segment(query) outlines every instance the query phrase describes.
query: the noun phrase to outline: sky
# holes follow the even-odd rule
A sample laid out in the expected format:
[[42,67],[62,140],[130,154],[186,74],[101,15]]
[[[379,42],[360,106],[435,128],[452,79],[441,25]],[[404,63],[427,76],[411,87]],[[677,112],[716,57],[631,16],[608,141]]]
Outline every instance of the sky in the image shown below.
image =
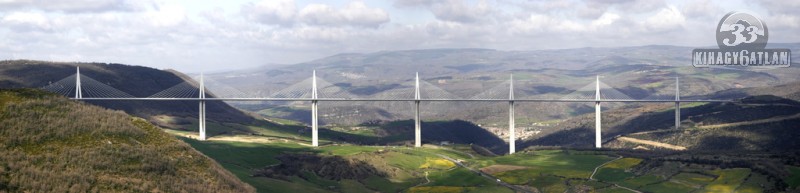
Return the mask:
[[590,47],[613,47],[651,45],[710,46],[716,45],[714,30],[720,19],[729,11],[744,11],[755,14],[768,24],[770,43],[799,43],[800,37],[800,0],[697,0],[675,1],[645,0],[575,0],[555,1],[533,0],[336,0],[322,1],[300,0],[145,0],[0,0],[0,59],[30,59],[51,61],[120,63],[176,70],[192,73],[234,70],[269,65],[301,63],[340,53],[366,53],[393,50],[452,48],[484,48],[502,50],[539,50]]

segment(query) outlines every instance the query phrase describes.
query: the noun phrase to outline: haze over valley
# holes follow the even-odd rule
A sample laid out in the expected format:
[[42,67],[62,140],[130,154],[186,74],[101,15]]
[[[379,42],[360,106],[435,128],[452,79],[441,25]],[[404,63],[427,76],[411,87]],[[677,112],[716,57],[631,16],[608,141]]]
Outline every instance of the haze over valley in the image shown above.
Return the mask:
[[[494,192],[629,192],[633,193],[756,192],[800,192],[800,32],[800,4],[796,1],[684,1],[626,0],[622,1],[412,0],[361,1],[357,0],[312,1],[302,0],[165,1],[155,0],[28,1],[0,0],[0,192]],[[786,54],[788,65],[768,62],[742,63],[764,53]],[[712,66],[694,58],[714,55]]]

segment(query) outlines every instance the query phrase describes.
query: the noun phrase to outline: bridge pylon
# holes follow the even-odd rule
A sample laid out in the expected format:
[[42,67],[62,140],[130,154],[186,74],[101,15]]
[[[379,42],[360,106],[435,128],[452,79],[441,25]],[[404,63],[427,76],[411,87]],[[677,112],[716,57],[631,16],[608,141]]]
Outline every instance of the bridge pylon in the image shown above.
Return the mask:
[[601,99],[599,74],[596,78],[595,97],[595,147],[597,148],[601,148],[602,146],[601,133],[601,105],[600,101]]
[[75,96],[76,99],[80,99],[82,98],[82,94],[80,74],[80,67],[78,66],[76,66],[76,71]]
[[317,147],[319,146],[318,139],[318,101],[317,85],[316,74],[315,69],[312,73],[312,91],[311,95],[312,101],[311,100],[312,126],[312,145],[313,147]]
[[421,97],[420,92],[419,78],[418,71],[415,76],[415,101],[414,99],[415,107],[415,116],[414,120],[415,124],[415,147],[421,147],[421,132],[420,111],[420,101]]
[[205,91],[203,75],[203,73],[200,74],[199,87],[199,94],[198,98],[200,99],[199,102],[199,120],[198,124],[199,128],[199,139],[201,140],[205,140],[207,139],[206,130],[206,110]]
[[514,97],[513,74],[510,75],[509,92],[509,145],[509,154],[511,154],[515,153],[515,142],[516,138],[515,131],[515,119],[514,98]]
[[675,129],[679,129],[680,127],[680,113],[681,115],[680,108],[680,94],[679,81],[679,77],[676,77],[675,79],[676,85],[675,90]]

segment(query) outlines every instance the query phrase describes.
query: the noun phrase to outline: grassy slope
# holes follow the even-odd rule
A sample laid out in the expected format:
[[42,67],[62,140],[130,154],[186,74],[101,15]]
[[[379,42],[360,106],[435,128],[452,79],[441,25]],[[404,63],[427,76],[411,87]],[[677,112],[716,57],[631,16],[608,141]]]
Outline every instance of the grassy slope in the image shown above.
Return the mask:
[[163,132],[158,128],[141,119],[132,117],[120,111],[113,111],[72,101],[34,90],[0,90],[0,192],[8,191],[55,192],[123,192],[140,191],[187,192],[251,192],[254,188],[243,183],[210,159],[194,150],[188,145]]

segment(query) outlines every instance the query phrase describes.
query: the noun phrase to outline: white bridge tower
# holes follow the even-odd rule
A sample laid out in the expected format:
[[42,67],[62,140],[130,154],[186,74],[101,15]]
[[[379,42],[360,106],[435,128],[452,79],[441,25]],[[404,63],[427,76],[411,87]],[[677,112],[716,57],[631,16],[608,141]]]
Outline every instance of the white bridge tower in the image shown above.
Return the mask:
[[514,74],[510,75],[509,92],[509,154],[511,154],[515,153],[515,142],[516,138],[515,131],[515,120],[514,99],[514,92],[513,79],[513,75]]
[[317,147],[319,146],[318,139],[318,130],[319,132],[318,123],[318,98],[317,87],[316,74],[315,69],[312,73],[312,91],[311,95],[312,101],[311,100],[312,122],[312,145],[313,147]]
[[595,135],[596,135],[595,146],[597,148],[601,148],[602,144],[601,135],[601,106],[600,99],[601,101],[599,74],[596,79],[596,83],[595,102],[595,130],[596,128]]
[[206,112],[205,89],[204,84],[203,73],[200,74],[199,89],[199,120],[198,124],[199,128],[199,139],[201,140],[205,140],[207,139],[206,130]]

